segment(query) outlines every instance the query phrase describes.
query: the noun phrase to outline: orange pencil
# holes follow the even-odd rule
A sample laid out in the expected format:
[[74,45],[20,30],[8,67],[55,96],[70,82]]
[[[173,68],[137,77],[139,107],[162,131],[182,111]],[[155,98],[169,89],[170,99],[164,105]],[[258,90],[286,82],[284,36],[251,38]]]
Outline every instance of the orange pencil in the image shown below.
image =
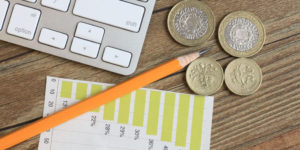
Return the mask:
[[96,95],[69,107],[37,121],[0,138],[0,150],[6,149],[24,141],[45,131],[63,123],[87,112],[95,108],[110,102],[137,89],[138,89],[180,70],[197,58],[209,50],[205,50],[201,52],[196,52],[176,58],[141,74],[104,91]]

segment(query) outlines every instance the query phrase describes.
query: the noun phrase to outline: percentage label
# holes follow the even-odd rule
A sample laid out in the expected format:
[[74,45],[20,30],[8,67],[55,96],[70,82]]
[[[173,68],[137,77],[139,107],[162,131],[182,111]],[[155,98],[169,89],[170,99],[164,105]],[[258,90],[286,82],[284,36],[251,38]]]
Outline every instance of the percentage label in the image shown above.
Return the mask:
[[48,138],[44,138],[44,142],[45,144],[49,144],[50,139]]
[[57,80],[53,78],[54,79],[51,79],[52,82],[56,82]]
[[138,140],[140,136],[140,130],[136,129],[135,128],[135,133],[134,140]]
[[153,139],[149,139],[148,150],[152,150],[154,146],[154,140]]
[[54,101],[49,101],[48,103],[48,107],[53,107],[54,105]]
[[124,137],[125,133],[125,126],[120,126],[120,137]]
[[51,95],[55,94],[55,89],[51,89],[50,92]]
[[96,121],[97,117],[95,116],[91,116],[91,127],[92,127],[96,125]]
[[105,124],[105,135],[109,135],[110,133],[110,124]]
[[65,100],[63,102],[63,108],[64,108],[68,107],[68,102],[69,101]]
[[165,145],[163,150],[168,150],[168,147],[166,146]]

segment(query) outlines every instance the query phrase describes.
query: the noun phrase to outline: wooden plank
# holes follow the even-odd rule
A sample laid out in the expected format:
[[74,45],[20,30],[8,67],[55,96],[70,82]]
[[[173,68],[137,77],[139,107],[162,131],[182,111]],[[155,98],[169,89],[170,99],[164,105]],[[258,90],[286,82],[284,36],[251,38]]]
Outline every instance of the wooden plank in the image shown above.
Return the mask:
[[288,149],[295,150],[299,149],[300,145],[299,139],[300,137],[300,129],[298,129],[293,131],[275,138],[271,140],[260,144],[249,149],[249,150],[253,150],[270,149]]
[[23,48],[24,47],[20,47],[13,44],[2,41],[0,41],[0,50],[1,48],[0,55],[0,62],[3,62],[9,60],[9,59],[13,59],[20,56],[25,54],[31,52],[31,50]]
[[[252,58],[262,67],[264,75],[263,84],[259,91],[253,95],[246,97],[242,97],[236,96],[230,93],[225,86],[215,95],[215,101],[212,134],[212,138],[211,149],[244,149],[272,139],[292,131],[300,127],[300,88],[300,39],[300,0],[263,0],[247,1],[229,0],[225,1],[219,0],[203,0],[213,9],[218,24],[225,15],[233,11],[240,10],[247,10],[253,12],[262,19],[265,25],[267,33],[267,38],[266,43],[262,51]],[[0,42],[0,119],[0,129],[30,120],[41,117],[43,108],[44,91],[46,75],[76,79],[112,83],[118,83],[129,78],[52,56],[3,42]],[[216,34],[207,42],[200,46],[192,47],[185,47],[178,44],[170,37],[166,27],[166,21],[168,13],[172,6],[181,0],[157,0],[154,13],[151,22],[138,68],[136,74],[149,69],[169,59],[182,54],[207,47],[212,47],[212,50],[205,55],[217,59],[222,65],[224,69],[231,60],[235,59],[224,52],[219,45]],[[179,92],[191,93],[186,84],[185,79],[185,71],[159,81],[148,86],[148,87]],[[12,149],[37,149],[38,137],[33,139],[18,146]],[[11,130],[0,131],[1,136],[11,131]],[[293,145],[297,147],[300,143],[295,140]],[[294,136],[288,134],[287,139]]]

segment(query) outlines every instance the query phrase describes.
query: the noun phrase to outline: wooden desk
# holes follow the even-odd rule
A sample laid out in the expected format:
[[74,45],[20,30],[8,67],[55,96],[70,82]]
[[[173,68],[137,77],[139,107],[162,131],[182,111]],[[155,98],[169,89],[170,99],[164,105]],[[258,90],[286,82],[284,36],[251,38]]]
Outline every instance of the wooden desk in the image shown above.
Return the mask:
[[[253,0],[249,1],[239,0],[204,0],[214,11],[218,25],[225,15],[233,11],[244,10],[253,12],[261,18],[265,25],[267,33],[266,43],[262,51],[252,58],[262,67],[264,76],[262,86],[256,94],[246,97],[242,97],[231,94],[225,86],[215,95],[215,100],[212,133],[211,149],[241,149],[250,148],[256,145],[253,149],[300,149],[300,0]],[[43,109],[45,81],[47,75],[67,78],[112,83],[118,83],[129,78],[77,63],[0,41],[0,137],[24,125],[41,118]],[[209,41],[199,47],[185,47],[178,44],[171,38],[167,30],[166,21],[168,13],[172,6],[181,0],[157,0],[156,5],[136,75],[176,56],[207,47],[212,47],[211,51],[205,55],[218,60],[224,68],[234,58],[225,53],[219,45],[216,32]],[[148,87],[179,92],[191,93],[185,82],[185,71],[150,85]],[[14,149],[37,149],[39,137],[38,136],[13,148]]]

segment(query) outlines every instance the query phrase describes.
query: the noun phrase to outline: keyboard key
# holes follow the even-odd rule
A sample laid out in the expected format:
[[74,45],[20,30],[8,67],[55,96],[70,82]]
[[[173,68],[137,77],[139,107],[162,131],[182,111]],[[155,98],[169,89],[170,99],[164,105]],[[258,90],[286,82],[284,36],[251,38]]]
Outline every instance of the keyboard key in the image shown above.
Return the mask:
[[75,6],[73,12],[76,15],[103,23],[107,24],[128,30],[135,32],[138,32],[140,28],[143,17],[144,16],[145,8],[141,6],[118,0],[76,0]]
[[104,33],[104,29],[102,28],[87,24],[83,23],[79,23],[76,30],[75,36],[81,38],[92,41],[98,43],[102,43],[102,41]]
[[39,43],[40,42],[47,45],[62,49],[64,49],[66,45],[68,38],[69,37],[65,34],[48,29],[44,28],[41,31],[39,39]]
[[40,16],[41,12],[39,10],[24,6],[17,4],[14,7],[10,21],[8,27],[7,32],[10,34],[30,40],[32,40],[34,37],[38,23]]
[[2,28],[6,15],[9,4],[9,2],[5,0],[0,0],[0,30],[2,30]]
[[103,55],[103,61],[118,65],[124,67],[129,67],[130,62],[131,60],[132,54],[128,52],[114,48],[110,47],[106,47]]
[[25,1],[35,3],[37,1],[35,0],[23,0]]
[[99,51],[100,45],[101,44],[99,44],[85,40],[78,38],[74,37],[73,42],[71,47],[71,51],[75,53],[83,55],[88,57],[95,58],[97,57]]
[[41,4],[44,6],[52,8],[58,10],[63,11],[67,11],[69,7],[70,3],[70,0],[42,0]]

